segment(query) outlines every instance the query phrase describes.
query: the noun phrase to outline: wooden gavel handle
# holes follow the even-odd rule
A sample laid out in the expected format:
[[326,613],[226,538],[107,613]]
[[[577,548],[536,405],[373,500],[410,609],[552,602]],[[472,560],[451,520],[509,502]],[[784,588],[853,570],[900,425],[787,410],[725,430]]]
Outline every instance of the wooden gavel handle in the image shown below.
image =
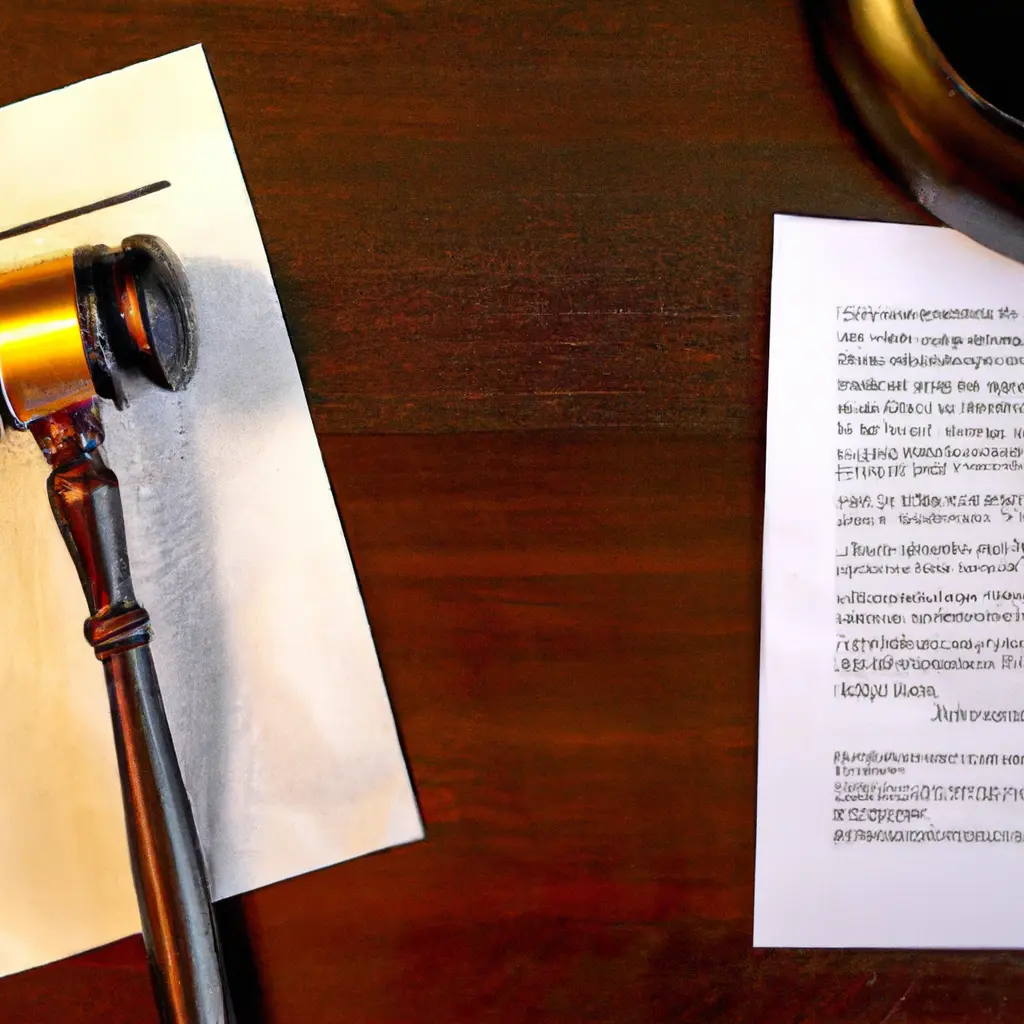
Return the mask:
[[149,616],[136,600],[131,578],[118,481],[96,447],[71,450],[65,445],[54,450],[48,488],[52,509],[81,578],[92,616],[86,621],[86,636],[104,666],[113,722],[130,853],[146,948],[161,1019],[166,1024],[229,1024],[233,1022],[208,888],[194,822],[170,735],[151,652]]

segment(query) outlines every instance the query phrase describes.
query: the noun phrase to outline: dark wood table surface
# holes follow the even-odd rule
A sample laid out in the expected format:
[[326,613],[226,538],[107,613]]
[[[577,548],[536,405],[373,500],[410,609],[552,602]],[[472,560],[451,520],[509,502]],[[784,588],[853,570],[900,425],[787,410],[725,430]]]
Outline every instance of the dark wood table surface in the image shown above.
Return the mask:
[[[761,509],[772,212],[924,221],[924,217],[866,157],[823,88],[797,4],[791,0],[323,0],[40,0],[34,3],[0,3],[0,102],[6,103],[199,41],[205,43],[266,241],[426,821],[428,841],[277,885],[222,906],[241,1022],[404,1022],[903,1022],[1024,1020],[1024,967],[1018,954],[755,950],[751,949]],[[155,1022],[141,944],[138,938],[0,982],[0,1022]]]

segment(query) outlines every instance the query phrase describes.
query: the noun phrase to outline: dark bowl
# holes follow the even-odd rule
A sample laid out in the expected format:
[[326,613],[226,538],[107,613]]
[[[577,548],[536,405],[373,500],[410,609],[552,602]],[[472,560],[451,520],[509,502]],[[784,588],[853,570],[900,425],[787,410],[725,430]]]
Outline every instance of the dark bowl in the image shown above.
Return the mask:
[[1024,106],[1010,75],[985,71],[996,66],[992,58],[998,46],[1015,48],[1021,35],[1008,35],[1007,19],[1021,21],[1020,14],[1001,13],[1002,6],[991,0],[954,4],[929,0],[811,0],[804,7],[822,53],[855,112],[893,172],[919,202],[941,220],[994,250],[1024,261],[1024,121],[1010,112]]

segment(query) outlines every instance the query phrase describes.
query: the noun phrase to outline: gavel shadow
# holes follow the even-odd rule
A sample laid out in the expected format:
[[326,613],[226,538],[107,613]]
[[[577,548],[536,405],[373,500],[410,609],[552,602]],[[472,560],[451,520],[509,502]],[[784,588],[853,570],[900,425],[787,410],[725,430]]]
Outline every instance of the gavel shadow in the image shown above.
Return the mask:
[[[153,648],[167,715],[215,894],[238,890],[239,859],[251,858],[255,837],[243,835],[245,808],[237,805],[244,790],[233,773],[261,771],[244,749],[254,724],[246,720],[246,702],[238,699],[246,668],[232,662],[238,641],[224,612],[230,600],[239,601],[238,574],[251,574],[268,552],[249,550],[261,512],[259,495],[269,468],[254,457],[263,431],[273,431],[277,415],[285,408],[294,414],[299,380],[292,358],[282,359],[283,328],[275,289],[269,277],[219,260],[184,260],[195,301],[199,335],[198,370],[188,390],[172,396],[139,381],[127,381],[129,407],[119,413],[105,412],[107,461],[119,476],[136,592],[154,621]],[[214,906],[237,1020],[264,1021],[267,1008],[242,896],[230,896]]]
[[214,903],[216,923],[222,947],[227,986],[231,996],[235,1018],[230,1024],[263,1024],[267,1021],[267,1008],[263,986],[243,903],[243,897],[237,896]]

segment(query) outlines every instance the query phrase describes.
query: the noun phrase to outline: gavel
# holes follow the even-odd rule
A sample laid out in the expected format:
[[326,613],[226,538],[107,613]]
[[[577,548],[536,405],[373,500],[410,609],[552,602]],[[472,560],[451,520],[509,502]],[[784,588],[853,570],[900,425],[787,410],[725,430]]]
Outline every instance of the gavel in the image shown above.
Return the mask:
[[200,845],[165,714],[152,653],[150,618],[136,597],[132,581],[118,480],[102,457],[101,400],[123,408],[125,375],[139,375],[168,392],[185,389],[195,372],[197,335],[194,309],[183,266],[168,246],[155,236],[139,235],[125,239],[118,249],[87,245],[61,257],[0,272],[0,414],[8,427],[31,430],[52,470],[47,484],[51,508],[80,577],[90,613],[84,635],[103,665],[111,710],[131,863],[154,994],[164,1024],[225,1024],[233,1019]]
[[871,141],[876,154],[919,203],[945,223],[1000,253],[1024,262],[1024,100],[1016,56],[1024,28],[1024,7],[1006,0],[972,0],[968,3],[945,0],[805,0],[805,9],[829,73]]

